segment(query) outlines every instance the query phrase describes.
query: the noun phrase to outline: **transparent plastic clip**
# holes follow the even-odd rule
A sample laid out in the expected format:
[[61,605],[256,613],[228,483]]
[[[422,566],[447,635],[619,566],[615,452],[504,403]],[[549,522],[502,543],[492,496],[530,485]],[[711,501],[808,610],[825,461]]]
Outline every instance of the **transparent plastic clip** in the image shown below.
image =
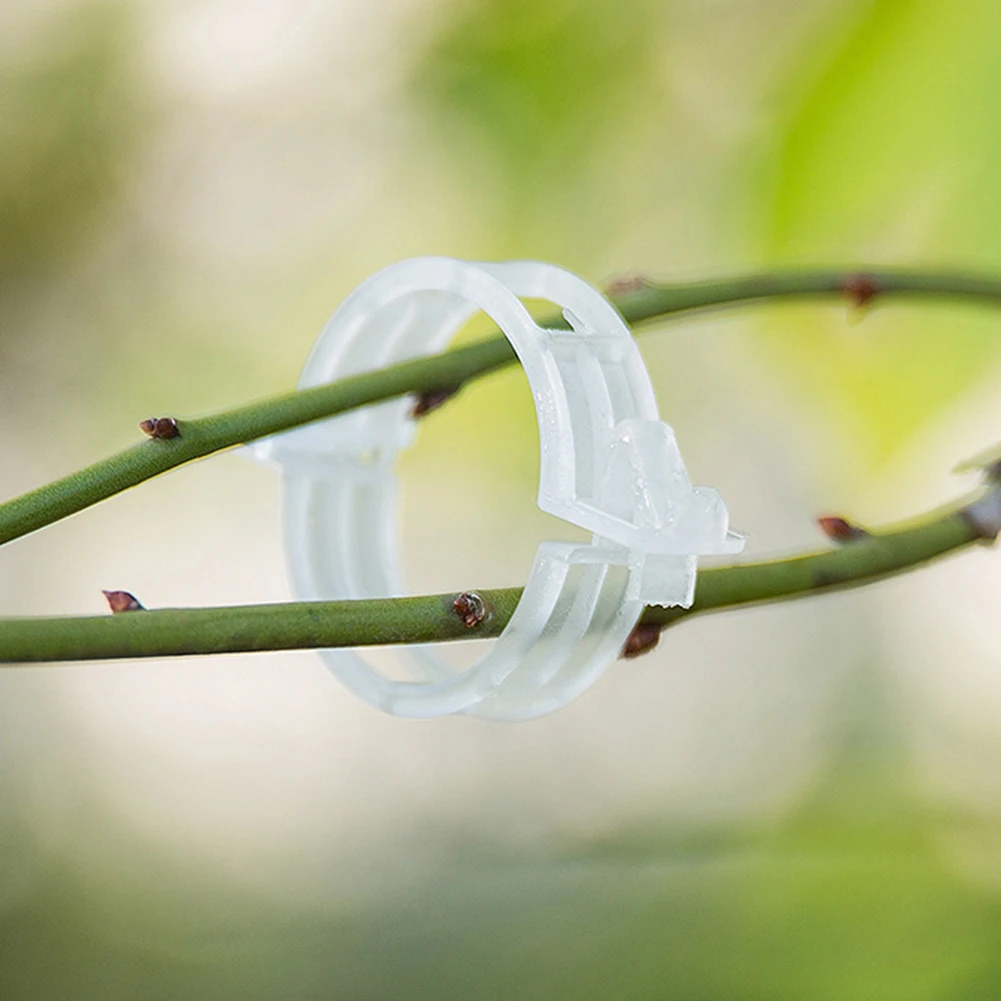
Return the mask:
[[[372,276],[351,294],[326,324],[303,371],[299,387],[311,387],[445,349],[460,327],[479,309],[490,316],[510,341],[526,373],[536,404],[541,446],[539,507],[593,533],[592,544],[541,543],[521,601],[500,637],[474,666],[456,672],[426,645],[400,649],[417,681],[388,679],[351,649],[320,651],[328,667],[355,694],[382,711],[410,718],[462,713],[492,720],[523,720],[551,712],[578,697],[616,659],[646,604],[689,606],[693,600],[698,556],[740,551],[744,537],[729,531],[727,510],[715,490],[691,485],[671,428],[661,420],[644,362],[621,316],[599,292],[564,269],[537,262],[474,263],[442,258],[423,258],[400,262]],[[280,462],[285,476],[285,538],[296,592],[309,601],[404,595],[398,560],[395,459],[415,435],[410,400],[405,398],[368,406],[257,442],[251,449],[259,459]],[[570,330],[540,328],[520,299],[546,299],[561,308]]]

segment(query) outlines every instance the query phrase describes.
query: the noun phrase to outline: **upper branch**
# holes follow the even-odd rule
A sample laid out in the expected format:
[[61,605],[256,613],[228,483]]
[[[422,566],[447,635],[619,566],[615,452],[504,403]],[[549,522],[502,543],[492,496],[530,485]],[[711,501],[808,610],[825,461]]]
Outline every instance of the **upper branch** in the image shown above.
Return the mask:
[[[515,361],[509,342],[499,334],[466,347],[396,365],[315,388],[287,393],[203,418],[175,422],[173,436],[157,435],[56,481],[0,504],[0,545],[26,535],[184,463],[247,442],[361,406],[406,394],[443,393]],[[876,296],[893,295],[933,297],[1001,305],[1001,280],[958,274],[874,270],[866,272],[824,271],[773,274],[687,284],[654,284],[641,281],[619,283],[611,298],[629,323],[637,325],[683,313],[720,308],[758,300],[834,296],[846,297],[851,303],[864,304]],[[561,326],[561,319],[547,319],[547,326]]]

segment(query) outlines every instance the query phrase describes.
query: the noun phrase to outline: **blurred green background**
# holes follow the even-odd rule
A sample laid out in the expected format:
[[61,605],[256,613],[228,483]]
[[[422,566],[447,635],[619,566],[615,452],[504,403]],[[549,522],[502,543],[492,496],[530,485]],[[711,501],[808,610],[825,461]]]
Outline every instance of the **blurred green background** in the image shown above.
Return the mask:
[[[573,707],[529,725],[395,721],[355,703],[309,654],[4,670],[0,676],[0,999],[639,998],[995,999],[1001,994],[1001,561],[985,549],[861,592],[696,621],[667,636],[653,655],[616,667]],[[135,441],[144,416],[200,414],[290,387],[325,316],[369,272],[412,254],[553,260],[598,283],[632,271],[677,281],[787,265],[947,265],[1001,273],[1001,6],[981,0],[508,0],[142,0],[7,0],[0,11],[0,487],[9,497]],[[839,304],[762,307],[668,324],[641,340],[666,418],[675,426],[694,480],[719,487],[754,557],[821,543],[812,517],[832,511],[873,522],[917,512],[963,491],[950,466],[1001,437],[1001,342],[996,314],[956,306],[884,304],[857,321]],[[102,613],[101,588],[129,588],[151,607],[287,599],[275,475],[231,453],[181,470],[0,550],[3,614]],[[482,380],[429,420],[402,470],[409,583],[418,591],[519,583],[539,541],[561,530],[534,507],[537,448],[530,395],[518,370]]]

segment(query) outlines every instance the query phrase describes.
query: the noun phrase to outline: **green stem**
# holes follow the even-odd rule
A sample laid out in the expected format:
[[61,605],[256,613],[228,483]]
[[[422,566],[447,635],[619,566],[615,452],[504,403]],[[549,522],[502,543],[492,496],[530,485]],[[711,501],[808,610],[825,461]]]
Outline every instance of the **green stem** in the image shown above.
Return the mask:
[[[56,662],[417,643],[498,636],[511,617],[521,595],[521,587],[479,592],[489,613],[476,629],[466,628],[452,607],[455,594],[386,599],[140,611],[96,617],[0,619],[0,663]],[[890,527],[833,549],[777,560],[703,570],[699,573],[695,603],[690,609],[647,608],[643,621],[666,627],[697,615],[751,604],[797,598],[861,585],[903,572],[997,534],[1000,507],[997,486],[987,493],[981,493],[906,524]]]
[[[499,335],[466,347],[397,365],[316,388],[288,393],[207,417],[179,422],[180,437],[168,440],[146,440],[61,479],[0,504],[0,545],[53,523],[175,467],[225,449],[367,404],[411,393],[422,393],[460,385],[515,361],[509,342]],[[832,270],[755,276],[689,284],[638,284],[634,289],[612,296],[628,323],[639,324],[681,313],[719,308],[757,300],[833,296],[859,301],[878,294],[934,297],[1001,305],[1001,280],[957,274],[892,271],[849,272]]]

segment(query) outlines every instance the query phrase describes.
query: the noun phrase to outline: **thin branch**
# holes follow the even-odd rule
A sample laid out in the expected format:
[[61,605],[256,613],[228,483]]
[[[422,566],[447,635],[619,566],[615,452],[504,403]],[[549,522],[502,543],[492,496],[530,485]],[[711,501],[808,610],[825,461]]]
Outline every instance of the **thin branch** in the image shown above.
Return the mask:
[[[306,390],[287,393],[203,418],[175,421],[176,437],[154,436],[101,461],[0,505],[0,544],[14,540],[73,514],[166,471],[209,454],[361,406],[410,393],[427,394],[457,387],[515,361],[509,341],[498,335],[472,345]],[[939,298],[1001,305],[1001,280],[950,273],[887,271],[850,272],[835,270],[754,276],[688,284],[652,284],[638,280],[619,284],[614,301],[628,322],[636,325],[682,313],[722,308],[758,300],[838,296],[857,306],[884,295]],[[562,320],[545,320],[550,326],[562,326]]]
[[[522,588],[477,591],[487,613],[473,630],[456,611],[456,593],[404,598],[184,609],[142,610],[100,617],[0,619],[0,663],[57,662],[435,642],[497,636],[508,622],[521,595]],[[989,488],[908,523],[869,532],[837,548],[776,560],[700,571],[695,602],[691,609],[647,608],[642,621],[666,628],[700,615],[753,604],[799,598],[863,585],[909,570],[978,542],[993,541],[1001,528],[1001,488],[995,480]]]

